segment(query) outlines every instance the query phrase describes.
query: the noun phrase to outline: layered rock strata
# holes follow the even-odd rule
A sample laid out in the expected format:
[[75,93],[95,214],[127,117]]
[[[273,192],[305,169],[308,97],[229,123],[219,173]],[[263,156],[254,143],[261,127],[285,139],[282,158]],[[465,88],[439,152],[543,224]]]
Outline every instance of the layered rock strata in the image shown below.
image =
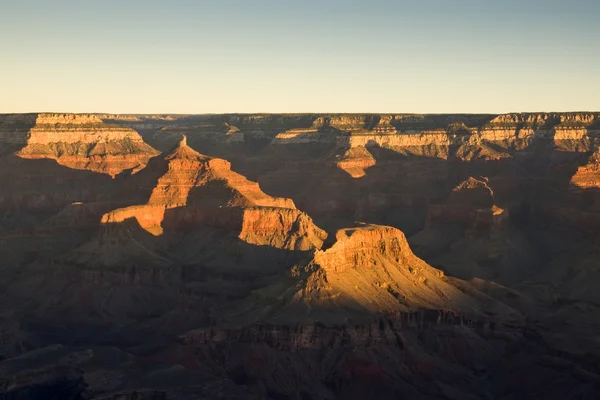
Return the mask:
[[138,170],[144,167],[150,158],[158,154],[156,150],[146,144],[138,133],[132,129],[113,125],[105,124],[97,115],[73,114],[37,114],[24,116],[4,115],[0,121],[0,142],[21,146],[17,153],[20,157],[30,159],[52,159],[69,168],[88,170],[104,173],[113,177],[126,170]]
[[147,204],[114,210],[102,217],[102,224],[112,224],[135,218],[141,227],[155,235],[161,235],[163,231],[162,224],[168,209],[182,208],[172,213],[166,223],[171,228],[191,227],[202,224],[239,232],[239,238],[249,243],[260,245],[274,245],[279,248],[295,250],[308,250],[312,248],[320,248],[326,234],[312,223],[310,217],[298,210],[291,199],[271,197],[263,192],[257,184],[232,171],[230,163],[225,160],[207,157],[191,149],[184,138],[176,148],[164,158],[166,172],[159,179],[151,194]]

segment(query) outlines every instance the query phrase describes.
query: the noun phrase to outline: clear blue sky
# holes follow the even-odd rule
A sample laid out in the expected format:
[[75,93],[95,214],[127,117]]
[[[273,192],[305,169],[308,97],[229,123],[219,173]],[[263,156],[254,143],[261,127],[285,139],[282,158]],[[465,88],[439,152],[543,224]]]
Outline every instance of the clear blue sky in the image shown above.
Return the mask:
[[54,111],[136,113],[289,112],[484,112],[600,110],[600,0],[194,0],[0,0],[0,112]]

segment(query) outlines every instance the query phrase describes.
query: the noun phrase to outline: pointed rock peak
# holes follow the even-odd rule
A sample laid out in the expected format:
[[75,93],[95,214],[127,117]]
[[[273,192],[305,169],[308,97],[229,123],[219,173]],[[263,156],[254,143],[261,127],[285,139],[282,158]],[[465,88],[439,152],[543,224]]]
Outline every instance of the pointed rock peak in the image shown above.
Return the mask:
[[170,160],[177,159],[190,159],[198,161],[207,161],[211,159],[211,158],[196,151],[190,147],[187,143],[187,136],[182,134],[182,138],[179,143],[164,159]]

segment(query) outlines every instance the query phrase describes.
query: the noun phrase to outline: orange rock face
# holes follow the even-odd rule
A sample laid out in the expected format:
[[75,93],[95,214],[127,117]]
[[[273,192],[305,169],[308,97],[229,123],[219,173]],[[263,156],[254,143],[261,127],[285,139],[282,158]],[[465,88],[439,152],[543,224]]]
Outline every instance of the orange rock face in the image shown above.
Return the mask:
[[375,165],[376,161],[375,160],[365,147],[355,147],[348,150],[337,164],[338,168],[342,169],[354,178],[360,178],[365,176],[366,174],[365,170]]
[[317,227],[313,222],[311,218],[299,210],[287,208],[256,207],[244,210],[242,227],[239,238],[248,243],[259,245],[265,245],[288,250],[296,250],[305,251],[322,247],[323,243],[327,236],[326,232]]
[[167,172],[160,176],[147,204],[162,205],[168,208],[185,206],[188,202],[188,197],[192,189],[218,184],[226,193],[227,199],[217,199],[225,201],[219,205],[228,206],[257,206],[272,207],[295,208],[294,203],[290,199],[276,198],[266,195],[260,188],[258,183],[249,181],[243,176],[230,170],[232,165],[225,160],[204,156],[187,146],[185,137],[173,152],[164,157],[164,162],[167,166]]
[[330,249],[317,251],[303,271],[296,270],[292,273],[302,279],[301,284],[294,286],[288,294],[289,302],[277,318],[292,318],[296,316],[299,321],[324,318],[336,320],[345,318],[354,313],[370,313],[384,310],[388,312],[408,312],[419,309],[459,310],[470,315],[478,315],[483,302],[494,303],[498,313],[504,314],[503,318],[521,318],[514,311],[477,294],[476,290],[470,289],[451,278],[446,278],[443,272],[430,266],[413,253],[403,233],[392,227],[370,225],[338,231],[335,244]]
[[589,158],[586,164],[578,168],[578,169],[571,179],[571,184],[579,189],[595,189],[600,188],[600,149],[597,149]]
[[155,205],[161,205],[167,208],[178,207],[186,205],[189,192],[191,188],[198,184],[201,174],[206,174],[209,158],[198,153],[187,146],[184,138],[179,146],[170,154],[164,158],[168,166],[168,170],[164,175],[160,177],[149,199],[148,204]]
[[103,224],[115,224],[125,222],[126,220],[134,218],[142,228],[156,236],[160,235],[163,231],[161,225],[164,218],[165,207],[161,205],[155,205],[149,204],[147,205],[132,206],[115,210],[103,215],[101,222]]
[[210,178],[216,180],[224,182],[229,187],[233,189],[239,193],[236,199],[229,203],[229,205],[275,207],[296,209],[292,199],[271,197],[265,194],[260,188],[258,183],[250,181],[240,174],[231,171],[231,165],[228,161],[220,159],[212,159],[208,162]]
[[126,170],[136,171],[144,167],[150,158],[158,154],[156,150],[146,144],[135,130],[104,124],[96,115],[50,114],[38,114],[34,124],[26,133],[24,142],[25,146],[17,152],[20,157],[30,159],[52,159],[69,168],[87,170],[107,174],[113,177]]
[[200,225],[204,224],[229,230],[239,230],[239,238],[248,243],[269,246],[289,250],[308,250],[321,247],[327,234],[317,227],[307,215],[296,209],[292,199],[271,197],[260,190],[258,183],[249,181],[243,176],[230,170],[231,164],[225,160],[207,157],[188,147],[184,137],[178,146],[161,161],[166,165],[166,172],[160,176],[147,204],[118,209],[104,215],[102,223],[118,223],[134,217],[141,227],[156,236],[163,234],[162,225],[166,210],[180,208],[167,223],[171,229],[193,229],[194,224]]

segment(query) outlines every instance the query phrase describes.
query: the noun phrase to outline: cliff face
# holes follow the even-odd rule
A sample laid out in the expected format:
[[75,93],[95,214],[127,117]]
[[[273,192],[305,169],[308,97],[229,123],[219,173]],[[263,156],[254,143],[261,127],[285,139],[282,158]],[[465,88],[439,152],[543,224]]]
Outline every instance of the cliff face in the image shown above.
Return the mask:
[[585,190],[592,189],[596,189],[600,188],[600,148],[594,151],[590,156],[585,165],[580,166],[571,179],[571,184],[577,188]]
[[239,237],[245,242],[257,245],[263,245],[270,246],[282,249],[306,251],[321,248],[327,236],[326,232],[317,227],[313,222],[311,218],[299,210],[286,208],[252,208],[244,210],[242,228]]
[[336,165],[341,169],[348,173],[352,178],[360,178],[366,176],[366,169],[377,164],[375,160],[365,147],[353,147],[348,150],[341,158]]
[[[531,147],[537,141],[548,142],[565,149],[573,149],[574,145],[578,151],[587,151],[598,135],[599,113],[539,113],[533,114],[476,115],[353,114],[323,115],[311,114],[289,115],[261,115],[183,116],[98,116],[106,121],[140,130],[150,143],[164,150],[176,143],[179,132],[188,134],[193,146],[203,144],[203,148],[213,148],[218,151],[221,145],[234,146],[240,145],[265,147],[269,142],[272,146],[287,145],[322,145],[338,140],[355,148],[371,144],[394,149],[402,153],[432,156],[446,158],[454,156],[458,147],[472,148],[492,158]],[[498,146],[488,147],[488,142]]]
[[[397,398],[441,397],[447,395],[452,399],[472,395],[484,397],[486,391],[478,381],[470,368],[492,362],[493,358],[482,354],[486,348],[483,325],[478,333],[476,326],[462,328],[463,334],[456,334],[461,328],[453,328],[452,315],[400,314],[393,318],[383,318],[370,324],[345,324],[343,330],[317,325],[304,325],[292,328],[277,328],[273,326],[258,325],[244,330],[223,330],[193,331],[181,338],[184,348],[195,353],[200,360],[212,359],[215,366],[222,365],[232,380],[253,388],[260,388],[265,395],[276,393],[280,396],[291,396],[298,391],[325,399],[358,397]],[[444,386],[456,380],[464,382],[464,388],[451,383],[456,390],[454,398]],[[437,353],[427,342],[436,336]],[[441,361],[441,354],[446,354],[446,362]]]
[[97,115],[51,114],[37,114],[24,116],[6,115],[0,121],[0,141],[6,144],[19,145],[23,146],[16,154],[23,158],[34,159],[52,159],[69,168],[88,170],[104,173],[113,177],[125,170],[136,170],[144,167],[148,159],[158,154],[156,150],[146,144],[138,133],[131,129],[103,123]]

